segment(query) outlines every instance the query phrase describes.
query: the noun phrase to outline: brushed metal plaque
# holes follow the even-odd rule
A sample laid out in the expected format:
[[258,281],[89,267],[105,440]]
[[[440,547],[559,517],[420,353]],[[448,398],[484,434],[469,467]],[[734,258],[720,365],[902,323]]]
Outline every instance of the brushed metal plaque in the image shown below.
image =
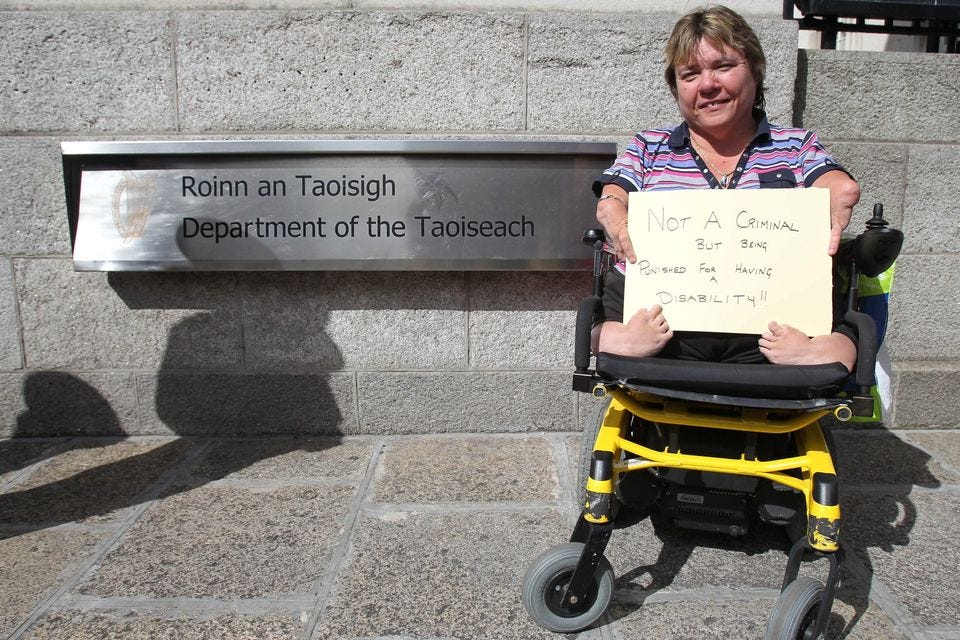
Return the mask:
[[65,176],[76,184],[73,258],[76,270],[345,270],[349,269],[418,270],[579,269],[589,265],[590,253],[579,241],[584,228],[594,225],[595,199],[589,187],[594,179],[612,161],[616,147],[603,143],[473,143],[469,141],[381,144],[364,141],[283,145],[274,140],[266,144],[184,143],[64,143]]

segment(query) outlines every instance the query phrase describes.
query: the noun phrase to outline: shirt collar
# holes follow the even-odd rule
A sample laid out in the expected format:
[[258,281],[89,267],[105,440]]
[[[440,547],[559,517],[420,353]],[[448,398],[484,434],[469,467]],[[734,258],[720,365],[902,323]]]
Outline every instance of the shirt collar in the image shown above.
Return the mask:
[[[689,128],[686,122],[683,122],[672,131],[668,141],[669,146],[674,149],[683,148],[689,146]],[[752,142],[756,142],[761,139],[765,140],[769,140],[770,136],[770,126],[765,112],[761,110],[755,111],[759,116],[755,136]]]

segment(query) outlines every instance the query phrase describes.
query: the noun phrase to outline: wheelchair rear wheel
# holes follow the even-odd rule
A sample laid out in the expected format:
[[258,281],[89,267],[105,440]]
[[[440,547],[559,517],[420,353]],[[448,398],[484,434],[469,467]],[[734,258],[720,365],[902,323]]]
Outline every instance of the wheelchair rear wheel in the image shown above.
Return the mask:
[[807,634],[815,625],[824,591],[824,585],[811,577],[799,577],[788,585],[778,599],[767,625],[764,640],[812,640]]
[[613,570],[606,558],[602,558],[593,575],[593,582],[584,601],[574,606],[564,605],[561,601],[564,590],[577,566],[584,548],[582,543],[569,542],[549,548],[536,558],[525,575],[522,584],[522,601],[528,613],[537,624],[553,632],[570,633],[585,629],[598,619],[607,608],[612,598],[614,578]]

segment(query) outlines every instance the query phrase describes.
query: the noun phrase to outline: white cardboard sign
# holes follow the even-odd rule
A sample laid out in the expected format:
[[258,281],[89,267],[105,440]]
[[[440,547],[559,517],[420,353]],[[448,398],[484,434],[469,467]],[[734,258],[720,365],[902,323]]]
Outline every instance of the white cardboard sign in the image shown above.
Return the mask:
[[627,266],[624,312],[625,323],[637,310],[660,304],[672,330],[708,331],[738,333],[763,333],[771,320],[788,324],[811,336],[830,333],[832,321],[832,262],[827,253],[830,235],[829,190],[810,187],[806,189],[706,190],[686,190],[630,193],[628,230],[639,260]]

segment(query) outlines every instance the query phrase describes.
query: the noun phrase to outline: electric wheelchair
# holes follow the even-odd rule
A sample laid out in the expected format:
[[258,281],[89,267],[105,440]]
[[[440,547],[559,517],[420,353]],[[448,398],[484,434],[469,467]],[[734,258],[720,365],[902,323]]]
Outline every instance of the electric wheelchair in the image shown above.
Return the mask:
[[[584,481],[581,513],[569,541],[545,550],[530,566],[522,582],[522,599],[527,612],[540,626],[555,632],[575,632],[589,627],[605,612],[613,596],[615,575],[604,553],[619,514],[655,514],[679,527],[738,535],[745,534],[755,519],[784,527],[792,542],[780,594],[767,624],[765,640],[815,639],[825,632],[842,564],[839,486],[828,438],[819,421],[832,414],[837,420],[875,419],[875,364],[886,323],[886,301],[893,264],[903,243],[903,233],[888,226],[878,203],[864,231],[854,239],[845,239],[834,261],[835,271],[843,273],[843,319],[857,334],[857,364],[851,375],[841,363],[808,366],[731,364],[598,354],[591,370],[591,331],[601,306],[604,272],[610,257],[603,252],[604,236],[598,229],[585,232],[583,241],[594,248],[593,294],[579,305],[576,326],[574,390],[610,399],[594,434],[584,434],[593,442],[591,455],[579,473]],[[825,583],[799,573],[803,560],[826,557],[829,567]],[[877,291],[861,292],[886,279],[879,306]]]

